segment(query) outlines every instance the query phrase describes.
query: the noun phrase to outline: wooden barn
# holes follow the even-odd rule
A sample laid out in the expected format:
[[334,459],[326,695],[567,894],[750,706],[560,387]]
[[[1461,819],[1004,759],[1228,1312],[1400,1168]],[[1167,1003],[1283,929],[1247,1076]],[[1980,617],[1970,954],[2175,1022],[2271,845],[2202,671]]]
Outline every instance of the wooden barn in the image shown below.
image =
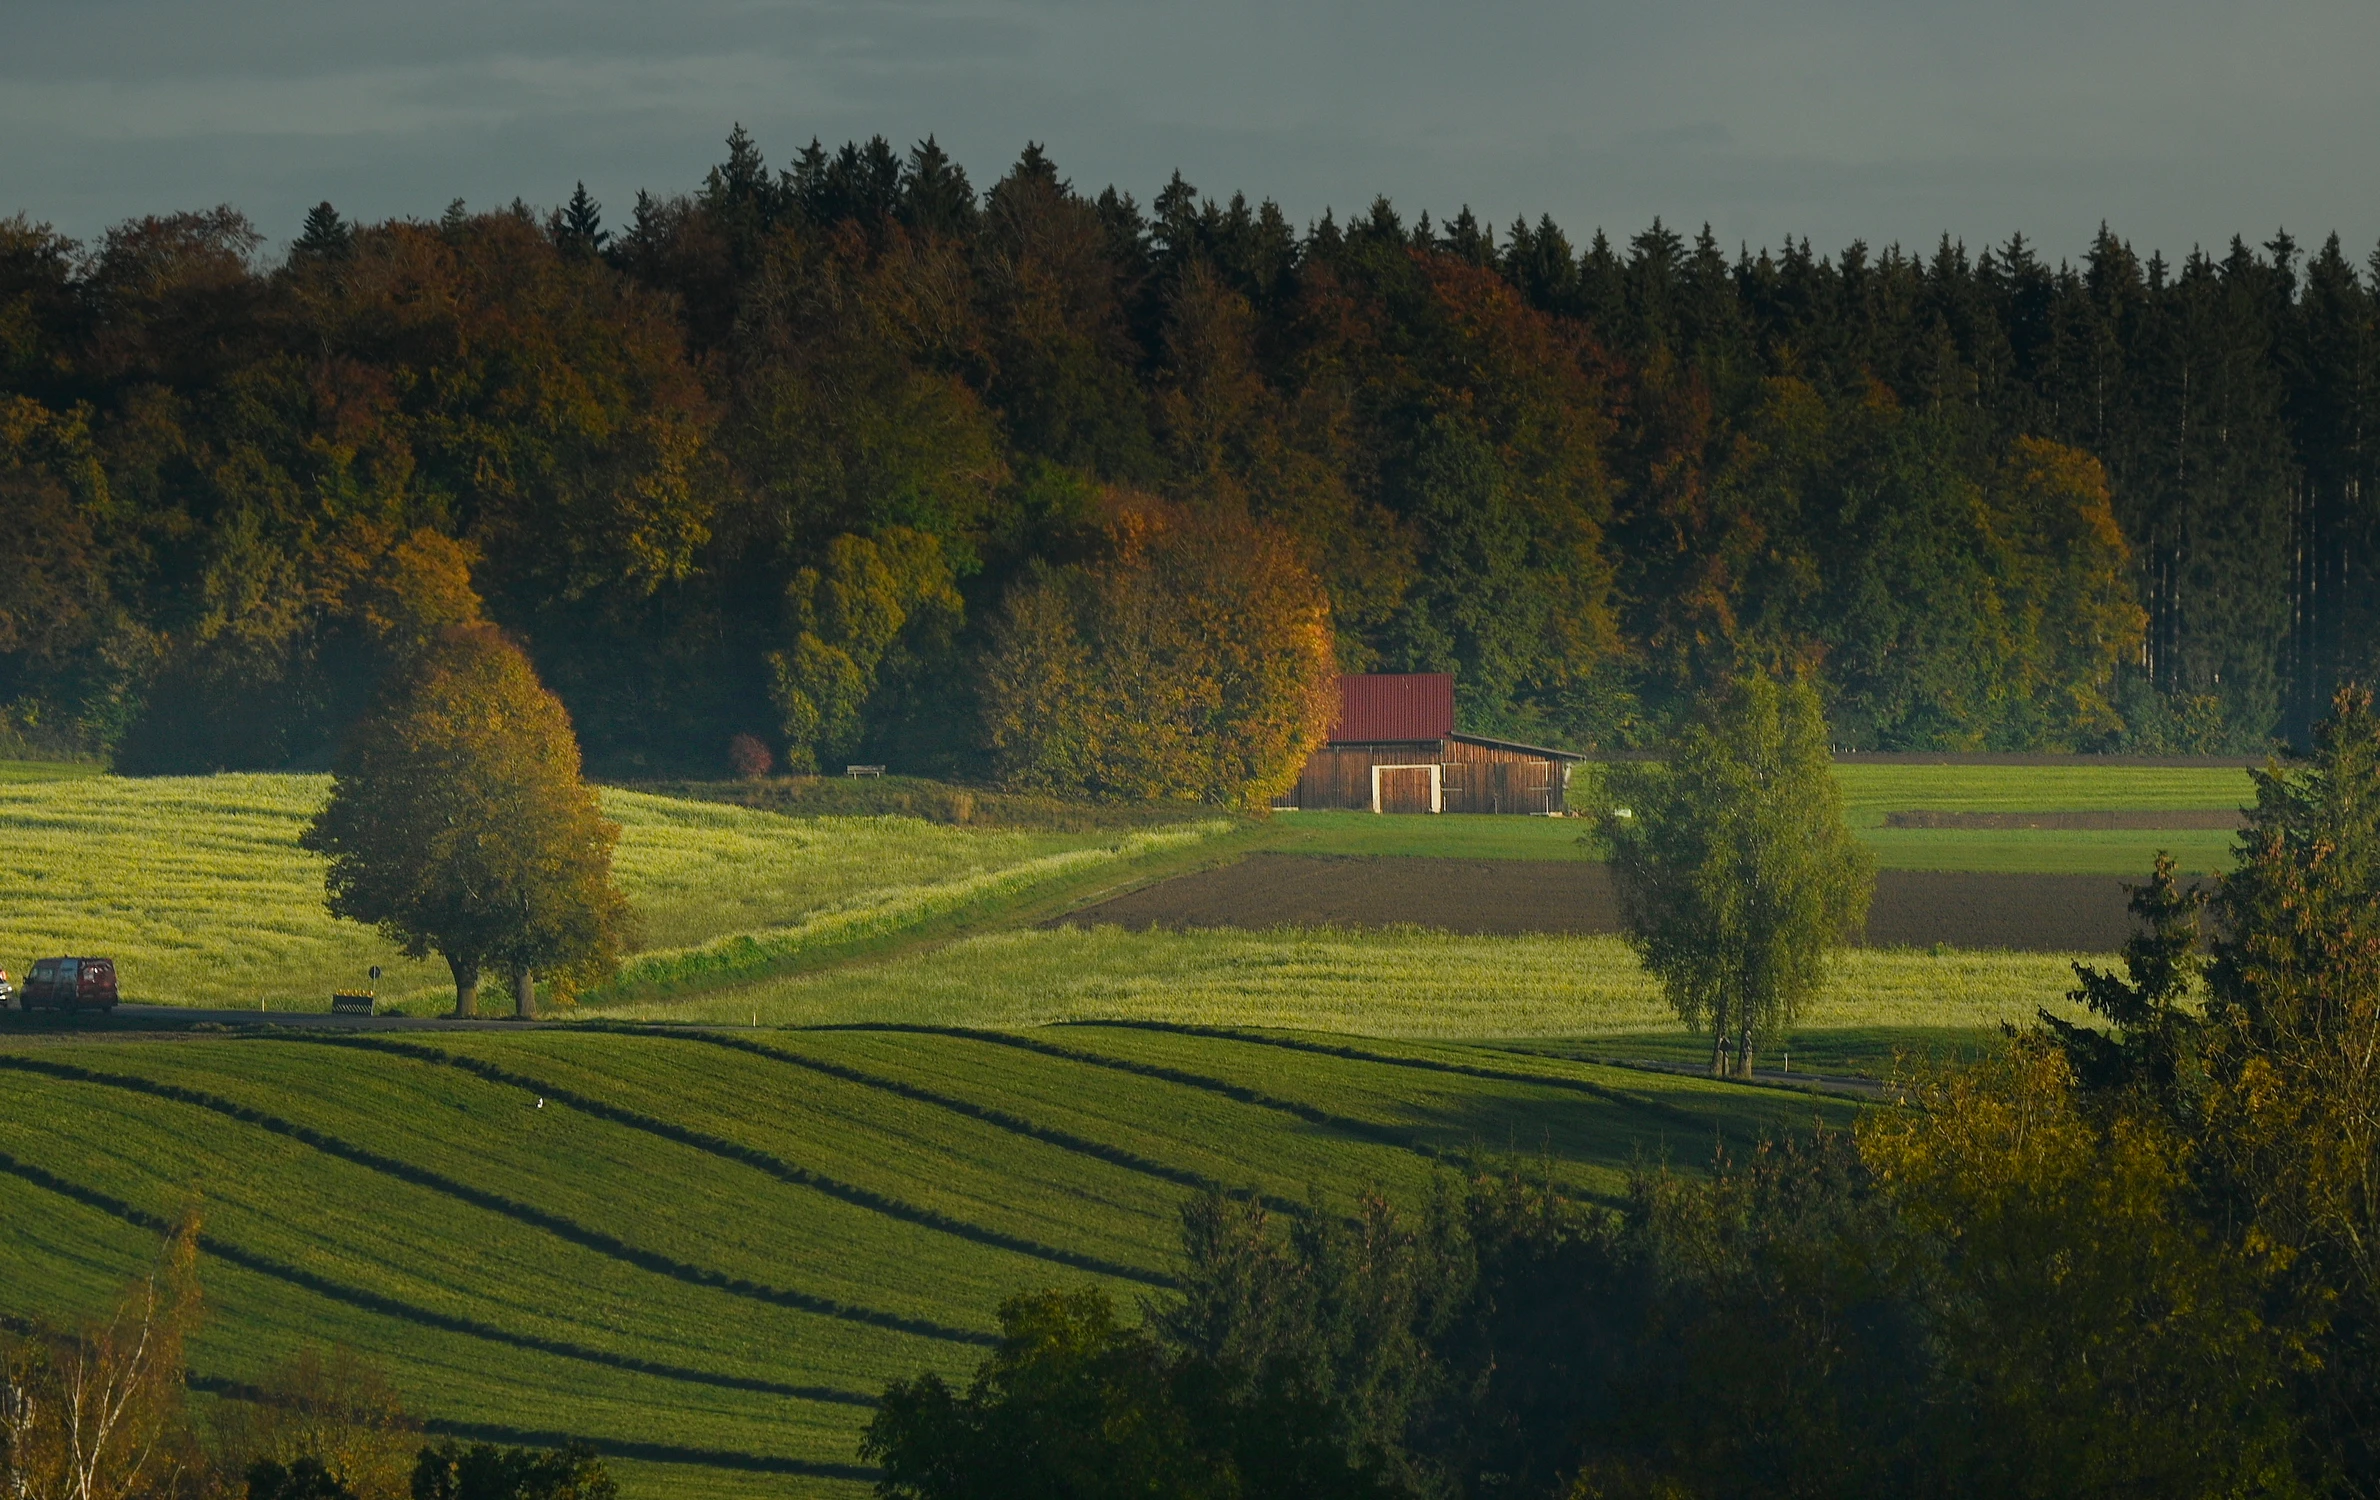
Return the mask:
[[1450,674],[1371,674],[1340,677],[1341,711],[1327,744],[1310,758],[1295,788],[1273,804],[1278,809],[1338,809],[1393,813],[1508,813],[1548,815],[1564,813],[1568,767],[1583,756],[1455,731],[1453,679]]

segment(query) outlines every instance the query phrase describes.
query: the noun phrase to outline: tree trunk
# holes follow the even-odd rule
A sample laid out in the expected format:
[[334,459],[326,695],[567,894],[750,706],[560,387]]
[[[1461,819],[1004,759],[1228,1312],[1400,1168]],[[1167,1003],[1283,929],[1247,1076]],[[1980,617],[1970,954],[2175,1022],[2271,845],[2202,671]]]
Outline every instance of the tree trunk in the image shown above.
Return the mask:
[[1754,1051],[1752,1030],[1747,1023],[1740,1031],[1735,1065],[1737,1076],[1744,1079],[1751,1079],[1753,1075]]
[[456,987],[456,1004],[454,1014],[456,1018],[471,1018],[477,1015],[476,997],[480,978],[480,966],[476,959],[449,955],[448,959]]
[[535,1001],[535,983],[532,971],[526,965],[516,965],[511,972],[517,1019],[534,1019],[536,1014]]
[[1727,1021],[1723,1010],[1715,1010],[1711,1018],[1713,1038],[1710,1069],[1712,1077],[1722,1077],[1726,1075]]

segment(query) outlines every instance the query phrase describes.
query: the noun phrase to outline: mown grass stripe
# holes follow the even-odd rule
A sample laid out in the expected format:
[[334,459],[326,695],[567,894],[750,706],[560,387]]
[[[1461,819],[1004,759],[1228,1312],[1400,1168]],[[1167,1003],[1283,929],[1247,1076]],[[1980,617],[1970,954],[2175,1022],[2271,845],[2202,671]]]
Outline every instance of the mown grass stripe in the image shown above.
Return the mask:
[[[586,1435],[438,1418],[417,1419],[419,1428],[428,1434],[517,1446],[558,1450],[577,1443],[600,1455],[653,1462],[810,1477],[871,1481],[881,1477],[881,1470],[867,1466]],[[270,1394],[251,1384],[187,1371],[184,1380],[185,1387],[222,1398],[270,1405]]]
[[377,1051],[456,1068],[494,1082],[519,1089],[594,1116],[754,1168],[791,1185],[800,1186],[895,1219],[975,1243],[1078,1269],[1171,1290],[1178,1283],[1168,1275],[1049,1245],[973,1223],[821,1174],[755,1148],[625,1108],[476,1058],[425,1045],[372,1036],[298,1033],[279,1032],[271,1039]]
[[1119,1019],[1057,1023],[1081,1029],[1114,1028],[1226,1040],[1369,1063],[1497,1081],[1541,1086],[1588,1095],[1623,1107],[1641,1110],[1696,1127],[1706,1123],[1702,1117],[1671,1103],[1641,1096],[1583,1079],[1374,1052],[1352,1046],[1320,1042],[1241,1029],[1168,1022]]
[[639,1033],[673,1037],[751,1054],[953,1112],[999,1129],[1170,1183],[1206,1191],[1223,1190],[1215,1180],[1194,1170],[1163,1163],[1106,1143],[1040,1124],[1013,1113],[842,1064],[787,1051],[729,1034],[674,1028],[654,1028]]
[[987,1336],[977,1332],[734,1277],[638,1247],[564,1217],[359,1146],[227,1098],[134,1075],[101,1072],[66,1063],[0,1054],[0,1067],[133,1092],[202,1109],[304,1144],[315,1150],[528,1225],[637,1268],[744,1298],[864,1325],[949,1341],[981,1344]]
[[1013,1033],[907,1023],[851,1023],[808,1030],[907,1033],[944,1036],[1027,1051],[1057,1059],[1182,1085],[1223,1096],[1237,1102],[1286,1114],[1352,1136],[1437,1161],[1460,1165],[1469,1163],[1469,1153],[1444,1150],[1424,1142],[1410,1132],[1333,1113],[1305,1103],[1276,1096],[1225,1080],[1174,1068],[1070,1048]]
[[[877,1399],[862,1393],[827,1387],[807,1387],[668,1364],[535,1335],[517,1333],[474,1320],[440,1312],[329,1279],[248,1250],[203,1231],[198,1238],[199,1248],[223,1261],[365,1311],[430,1328],[534,1352],[675,1381],[826,1403],[875,1407]],[[165,1218],[0,1152],[0,1172],[111,1216],[159,1237],[171,1233],[174,1226]],[[998,1342],[992,1335],[972,1335],[969,1341],[989,1345]]]

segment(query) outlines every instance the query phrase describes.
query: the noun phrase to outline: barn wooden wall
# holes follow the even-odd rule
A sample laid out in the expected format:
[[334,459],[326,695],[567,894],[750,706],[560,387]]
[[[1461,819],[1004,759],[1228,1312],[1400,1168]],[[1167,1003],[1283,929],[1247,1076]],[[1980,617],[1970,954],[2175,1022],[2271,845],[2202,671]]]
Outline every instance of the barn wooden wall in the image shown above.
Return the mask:
[[1541,814],[1564,811],[1562,768],[1560,762],[1511,750],[1454,740],[1328,746],[1311,757],[1295,790],[1274,804],[1283,808],[1369,810],[1371,803],[1371,771],[1374,766],[1442,764],[1442,803],[1444,812]]

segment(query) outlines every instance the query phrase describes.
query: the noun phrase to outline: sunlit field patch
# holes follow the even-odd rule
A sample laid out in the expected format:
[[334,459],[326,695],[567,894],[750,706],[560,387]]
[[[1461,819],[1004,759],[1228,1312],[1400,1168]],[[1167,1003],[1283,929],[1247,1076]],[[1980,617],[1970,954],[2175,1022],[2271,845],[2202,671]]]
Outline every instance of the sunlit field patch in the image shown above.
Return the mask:
[[[1385,1037],[1479,1038],[1616,1036],[1675,1028],[1657,989],[1621,938],[1609,937],[1471,937],[1415,930],[1129,932],[1102,926],[995,933],[886,961],[794,976],[665,1003],[628,1006],[609,1013],[627,1017],[792,1025],[882,1022],[998,1027],[1115,1019],[1340,1031]],[[2037,1006],[2068,1012],[2064,992],[2073,986],[2070,955],[1882,949],[1847,952],[1801,1029],[1900,1027],[1982,1030],[2031,1018]]]
[[[323,905],[323,862],[297,848],[298,834],[328,793],[327,776],[228,773],[211,777],[136,779],[109,777],[0,781],[0,962],[13,969],[44,953],[97,952],[117,958],[129,1001],[202,1005],[322,1006],[333,989],[363,985],[370,965],[383,965],[382,996],[432,1002],[450,983],[441,963],[407,961],[367,927],[331,919]],[[763,812],[609,790],[604,805],[624,829],[616,866],[653,949],[686,948],[726,934],[776,928],[877,892],[888,902],[1063,853],[1118,844],[1118,835],[1019,833],[949,827],[911,818],[790,819]]]

